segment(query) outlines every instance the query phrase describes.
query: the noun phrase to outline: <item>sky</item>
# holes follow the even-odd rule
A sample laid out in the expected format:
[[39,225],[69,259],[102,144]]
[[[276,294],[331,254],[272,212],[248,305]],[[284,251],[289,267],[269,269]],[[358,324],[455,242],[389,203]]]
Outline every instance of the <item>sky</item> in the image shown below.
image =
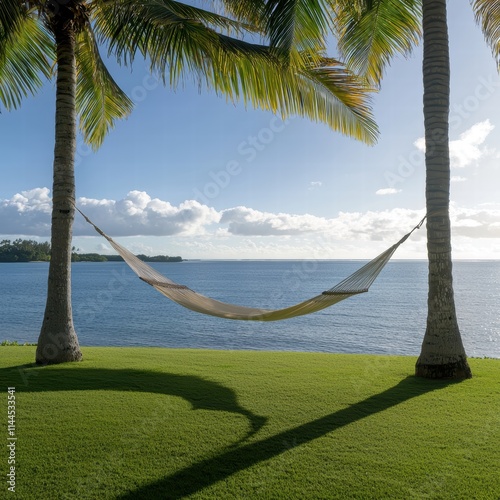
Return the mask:
[[[296,116],[284,121],[271,113],[231,103],[209,91],[201,91],[189,82],[173,91],[149,76],[146,64],[138,62],[132,71],[110,62],[111,73],[136,104],[133,113],[115,126],[98,152],[93,153],[79,137],[76,162],[77,205],[107,233],[135,253],[177,255],[189,259],[372,259],[414,227],[424,215],[425,187],[421,70],[422,48],[417,48],[409,58],[398,57],[387,70],[379,93],[374,96],[373,109],[381,133],[376,146],[368,146],[334,132],[326,126]],[[500,201],[497,188],[500,182],[500,80],[491,53],[475,23],[468,0],[449,1],[451,72],[450,146],[452,166],[451,207],[453,258],[458,259],[500,259]],[[0,113],[1,178],[0,191],[0,239],[24,238],[45,241],[50,237],[50,223],[55,85],[50,81],[36,97],[27,98],[19,110]],[[74,227],[74,245],[82,252],[114,253],[107,243],[77,214]],[[395,259],[426,259],[425,229],[419,230],[397,251]]]

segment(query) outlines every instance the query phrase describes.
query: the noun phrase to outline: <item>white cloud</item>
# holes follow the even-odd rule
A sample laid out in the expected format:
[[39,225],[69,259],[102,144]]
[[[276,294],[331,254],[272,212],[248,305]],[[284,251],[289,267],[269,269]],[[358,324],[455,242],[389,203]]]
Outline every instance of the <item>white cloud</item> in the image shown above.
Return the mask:
[[467,178],[462,176],[451,176],[451,182],[463,182],[467,181]]
[[[449,145],[450,151],[450,157],[451,167],[458,168],[464,168],[472,164],[476,164],[480,159],[491,156],[497,156],[497,149],[482,146],[488,136],[495,127],[488,119],[484,121],[476,123],[470,128],[461,134],[457,140],[450,141]],[[421,151],[425,151],[425,140],[422,136],[413,143]]]
[[[79,198],[76,205],[97,225],[112,236],[130,236],[209,235],[213,237],[256,236],[293,236],[323,233],[341,239],[383,240],[387,236],[400,233],[400,228],[409,228],[420,217],[419,212],[397,208],[391,212],[341,213],[335,218],[326,218],[308,214],[271,213],[240,206],[217,212],[214,208],[203,205],[194,200],[188,200],[175,207],[167,201],[152,198],[145,192],[131,191],[125,198],[118,200]],[[42,188],[21,193],[8,200],[0,200],[0,234],[20,234],[38,236],[49,236],[51,202],[48,189]],[[94,229],[77,214],[74,226],[74,236],[95,236]]]
[[[164,236],[175,234],[203,234],[207,226],[218,221],[220,216],[214,209],[201,204],[194,200],[185,201],[176,207],[165,201],[151,198],[147,193],[139,191],[131,191],[126,197],[118,201],[103,199],[78,198],[77,206],[96,224],[115,236],[150,235]],[[46,236],[50,236],[50,220],[51,206],[50,191],[46,188],[38,188],[15,195],[9,200],[0,200],[0,234],[12,234]],[[77,214],[73,231],[75,236],[94,235],[94,230]]]
[[[136,236],[126,244],[135,252],[150,254],[164,253],[191,258],[364,258],[379,253],[398,240],[419,222],[423,216],[423,211],[398,208],[382,211],[352,212],[340,212],[336,217],[328,218],[307,214],[272,213],[241,206],[219,211],[191,199],[175,206],[167,201],[151,198],[146,192],[132,191],[125,198],[118,200],[79,198],[78,205],[95,223],[112,236]],[[463,208],[452,204],[450,210],[455,258],[496,258],[500,245],[500,204],[484,204],[475,208]],[[20,193],[7,200],[0,200],[0,234],[39,237],[49,237],[51,203],[49,190],[44,187]],[[109,252],[109,248],[102,240],[85,238],[97,233],[77,214],[74,230],[75,245],[83,251]],[[417,231],[398,253],[399,258],[425,258],[425,230]],[[176,237],[159,240],[150,236]]]
[[491,209],[479,208],[475,209],[461,208],[452,204],[450,208],[450,215],[453,234],[459,236],[470,238],[481,238],[485,239],[500,238],[500,209]]
[[423,137],[419,137],[421,138],[417,138],[414,142],[414,147],[415,145],[417,149],[423,152],[425,152],[425,138]]
[[271,235],[293,235],[321,231],[328,229],[330,223],[326,219],[307,214],[299,215],[280,213],[276,214],[258,211],[250,208],[240,206],[222,211],[220,222],[222,224],[227,224],[227,231],[232,234],[245,235],[258,235],[262,236]]
[[383,189],[379,189],[374,193],[377,195],[390,195],[398,193],[402,191],[400,189],[390,188],[381,188]]
[[329,219],[308,214],[301,215],[280,213],[276,214],[263,212],[245,207],[237,207],[222,211],[220,224],[228,226],[217,234],[240,236],[306,236],[312,234],[320,234],[324,237],[340,240],[387,241],[397,239],[418,223],[423,216],[423,211],[403,209],[396,209],[380,212],[340,212],[337,217]]
[[[156,198],[152,199],[147,193],[140,191],[131,191],[125,198],[117,201],[80,198],[77,202],[80,209],[92,220],[97,224],[107,228],[107,232],[116,236],[147,235],[164,236],[176,234],[204,234],[206,226],[218,221],[219,215],[215,210],[194,200],[185,201],[176,207],[165,201]],[[92,234],[92,229],[80,217],[75,222],[75,234]]]
[[114,252],[114,251],[110,246],[103,243],[99,243],[96,247],[96,249],[99,253],[103,253],[106,254]]
[[491,153],[487,148],[480,148],[494,127],[488,119],[484,121],[477,123],[460,135],[460,139],[450,142],[450,158],[452,167],[463,168],[473,163],[477,163],[478,160]]
[[[183,240],[183,248],[176,252],[182,255],[187,253],[194,258],[249,258],[341,259],[368,258],[380,253],[396,242],[422,219],[425,212],[400,208],[376,212],[341,212],[334,218],[328,219],[286,214],[272,214],[240,207],[223,212],[233,221],[238,219],[238,227],[219,228],[218,234],[224,238],[213,238],[206,236],[195,239]],[[498,258],[500,246],[500,207],[469,209],[452,206],[451,210],[453,254],[455,258]],[[425,225],[419,230],[414,232],[411,237],[397,252],[396,258],[426,258],[426,234]],[[287,225],[308,230],[292,232],[283,230]],[[281,226],[272,226],[277,217]]]
[[309,184],[309,188],[308,188],[310,191],[318,189],[322,187],[323,183],[322,181],[311,181]]
[[36,188],[31,190],[26,191],[16,194],[10,199],[0,200],[0,234],[50,236],[51,206],[50,190],[47,188]]
[[[331,234],[336,235],[341,239],[352,240],[385,241],[389,242],[397,240],[417,224],[422,218],[424,214],[423,211],[398,208],[377,212],[373,211],[363,212],[340,212],[338,217],[332,220]],[[420,233],[415,237],[418,239],[423,235]]]

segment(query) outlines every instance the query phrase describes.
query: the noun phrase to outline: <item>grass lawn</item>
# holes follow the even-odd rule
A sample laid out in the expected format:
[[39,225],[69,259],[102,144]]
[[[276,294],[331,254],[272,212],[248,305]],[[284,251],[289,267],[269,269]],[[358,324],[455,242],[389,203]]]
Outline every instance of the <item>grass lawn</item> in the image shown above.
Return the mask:
[[[0,498],[39,499],[334,499],[500,499],[500,360],[470,359],[474,378],[458,384],[412,378],[415,359],[410,357],[274,352],[190,350],[149,348],[83,348],[84,362],[39,368],[31,365],[36,347],[12,346],[0,348],[0,384],[4,393],[0,435],[2,443]],[[16,387],[16,494],[7,491],[7,388],[11,385]]]

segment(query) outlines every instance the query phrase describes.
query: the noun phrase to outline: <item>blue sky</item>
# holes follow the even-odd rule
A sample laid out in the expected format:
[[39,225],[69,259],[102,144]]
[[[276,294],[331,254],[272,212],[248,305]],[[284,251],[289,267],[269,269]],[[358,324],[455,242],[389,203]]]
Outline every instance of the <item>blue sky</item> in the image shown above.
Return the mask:
[[[78,204],[103,230],[137,253],[179,255],[189,258],[370,258],[397,240],[420,220],[424,211],[424,187],[421,49],[417,49],[409,59],[399,58],[388,69],[380,93],[374,96],[374,111],[381,133],[377,145],[370,147],[332,132],[328,127],[295,117],[285,122],[269,113],[230,103],[208,91],[201,92],[189,82],[172,92],[149,76],[145,64],[137,63],[133,72],[110,64],[115,78],[137,104],[129,119],[119,122],[96,154],[79,141],[76,174]],[[455,258],[500,258],[499,139],[500,79],[467,0],[455,0],[449,3],[452,85],[450,143],[452,154],[452,200],[453,250]],[[49,236],[53,145],[54,87],[51,82],[34,98],[27,98],[20,110],[1,113],[2,181],[0,188],[0,238],[22,237],[44,240]],[[78,215],[74,226],[74,244],[84,252],[112,252]],[[398,250],[396,258],[425,258],[425,232],[421,230]]]

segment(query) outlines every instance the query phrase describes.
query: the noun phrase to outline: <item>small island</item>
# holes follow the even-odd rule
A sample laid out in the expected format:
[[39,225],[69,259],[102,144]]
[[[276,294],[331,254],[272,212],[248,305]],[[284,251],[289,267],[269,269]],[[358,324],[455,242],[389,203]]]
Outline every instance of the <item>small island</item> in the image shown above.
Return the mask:
[[[46,242],[41,243],[33,240],[25,240],[17,239],[13,241],[4,240],[0,242],[0,262],[21,262],[50,261],[50,243]],[[123,261],[122,257],[118,255],[105,255],[94,253],[79,253],[73,246],[72,258],[72,262],[110,262]],[[156,255],[158,256],[148,256],[140,254],[136,256],[143,261],[148,262],[183,262],[182,257],[178,256]]]

